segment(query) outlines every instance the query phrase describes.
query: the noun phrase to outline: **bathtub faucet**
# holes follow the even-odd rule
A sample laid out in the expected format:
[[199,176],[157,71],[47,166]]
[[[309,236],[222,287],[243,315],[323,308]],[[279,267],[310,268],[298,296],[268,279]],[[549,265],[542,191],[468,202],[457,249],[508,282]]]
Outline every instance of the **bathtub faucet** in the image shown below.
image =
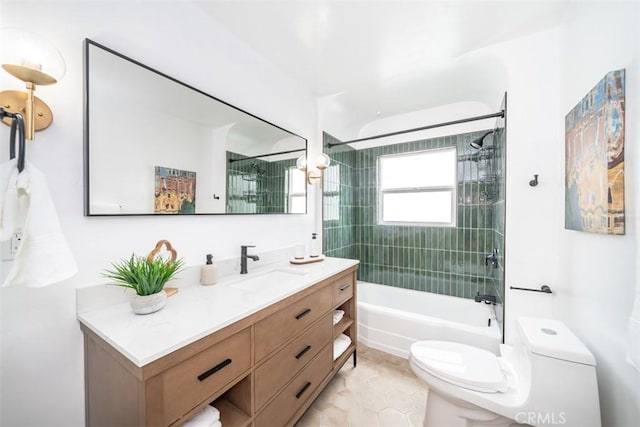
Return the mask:
[[485,265],[488,266],[490,262],[491,264],[494,268],[498,268],[499,264],[498,257],[498,249],[494,248],[491,254],[485,256]]
[[474,298],[474,301],[479,303],[480,302],[484,302],[487,304],[496,304],[497,300],[495,296],[491,295],[482,295],[478,292]]

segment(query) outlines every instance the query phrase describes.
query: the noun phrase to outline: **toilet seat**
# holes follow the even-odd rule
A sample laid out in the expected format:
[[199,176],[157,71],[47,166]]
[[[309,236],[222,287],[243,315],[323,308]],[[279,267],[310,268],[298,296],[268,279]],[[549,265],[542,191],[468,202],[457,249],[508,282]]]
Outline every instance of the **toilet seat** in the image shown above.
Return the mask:
[[412,344],[410,351],[412,359],[416,366],[439,379],[463,388],[480,392],[489,393],[506,392],[508,387],[505,375],[501,369],[497,358],[494,354],[482,349],[458,343],[442,341],[420,341]]

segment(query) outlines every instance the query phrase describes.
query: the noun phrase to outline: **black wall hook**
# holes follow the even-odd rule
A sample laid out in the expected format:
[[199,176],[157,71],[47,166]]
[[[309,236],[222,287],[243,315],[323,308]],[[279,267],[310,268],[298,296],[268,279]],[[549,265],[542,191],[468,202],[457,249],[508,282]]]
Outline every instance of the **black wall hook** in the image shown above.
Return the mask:
[[529,185],[532,187],[533,187],[537,186],[539,182],[538,179],[538,174],[535,174],[534,177],[534,179],[529,181]]
[[[19,172],[22,172],[24,168],[26,155],[25,134],[25,130],[24,121],[22,115],[18,113],[13,113],[6,111],[2,108],[0,108],[0,119],[7,117],[12,119],[11,121],[10,136],[10,159],[16,158],[16,144],[18,144],[18,153],[17,168]],[[16,130],[17,134],[18,139],[16,139]]]

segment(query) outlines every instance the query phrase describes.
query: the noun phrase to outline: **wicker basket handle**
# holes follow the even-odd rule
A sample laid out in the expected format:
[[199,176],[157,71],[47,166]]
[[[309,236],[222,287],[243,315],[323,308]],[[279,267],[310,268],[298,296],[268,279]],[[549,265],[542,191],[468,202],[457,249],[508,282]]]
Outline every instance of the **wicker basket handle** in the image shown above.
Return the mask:
[[177,256],[177,251],[172,247],[171,243],[167,240],[161,240],[157,242],[155,247],[148,255],[147,259],[150,263],[161,250],[164,245],[167,251],[171,253],[171,257],[169,263],[175,263]]

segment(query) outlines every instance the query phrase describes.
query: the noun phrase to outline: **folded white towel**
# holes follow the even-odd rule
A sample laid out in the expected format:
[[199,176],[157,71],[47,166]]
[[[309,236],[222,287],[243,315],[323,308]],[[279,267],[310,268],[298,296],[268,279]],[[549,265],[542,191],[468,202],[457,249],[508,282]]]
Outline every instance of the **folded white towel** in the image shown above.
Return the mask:
[[220,420],[216,421],[209,426],[211,427],[222,427],[222,425],[220,421],[218,421]]
[[344,334],[340,334],[334,341],[333,348],[333,359],[334,361],[344,353],[347,349],[351,343],[350,337]]
[[219,416],[219,412],[214,408],[210,406],[207,406],[200,411],[189,420],[183,424],[183,427],[212,427],[214,423],[218,422]]
[[18,229],[22,231],[22,244],[16,254],[10,270],[2,286],[14,286],[43,287],[69,278],[77,272],[77,266],[60,228],[54,205],[49,192],[45,176],[30,163],[26,162],[24,170],[18,174],[15,159],[0,165],[0,186],[0,240],[9,240]]
[[220,413],[218,409],[212,405],[209,405],[210,410],[209,408],[208,410],[213,416],[214,421],[218,421],[220,418]]
[[335,325],[341,321],[345,313],[343,310],[334,310],[333,315],[333,324]]

